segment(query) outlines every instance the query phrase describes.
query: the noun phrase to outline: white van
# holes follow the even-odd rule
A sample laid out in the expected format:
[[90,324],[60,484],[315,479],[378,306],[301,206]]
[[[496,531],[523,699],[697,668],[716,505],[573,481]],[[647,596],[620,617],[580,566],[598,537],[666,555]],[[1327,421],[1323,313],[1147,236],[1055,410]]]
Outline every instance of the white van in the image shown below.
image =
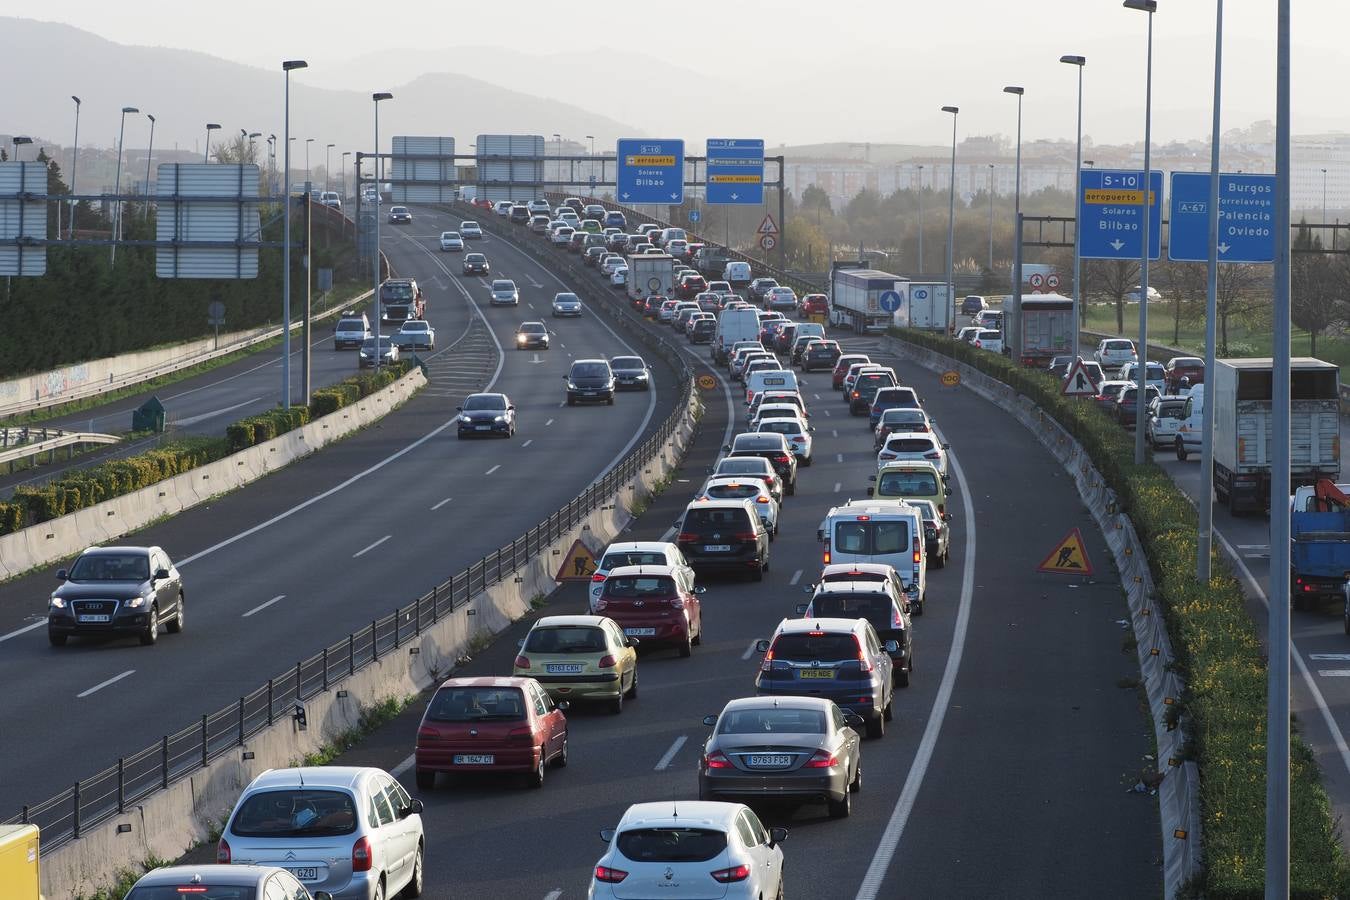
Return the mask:
[[901,577],[915,612],[921,615],[926,597],[926,544],[921,510],[903,501],[871,499],[851,502],[831,509],[819,526],[818,538],[823,544],[823,566],[844,563],[879,563],[891,565]]
[[1200,454],[1203,450],[1203,417],[1206,385],[1202,383],[1191,387],[1188,396],[1183,420],[1175,436],[1175,449],[1178,460],[1185,461],[1191,453]]
[[668,227],[661,230],[653,242],[656,246],[664,248],[673,240],[688,241],[687,233],[684,229],[676,227]]
[[746,379],[746,388],[745,403],[748,409],[758,394],[766,390],[787,391],[799,391],[799,384],[796,373],[790,370],[778,369],[772,369],[752,372]]
[[748,286],[752,279],[752,273],[749,263],[741,261],[730,261],[724,267],[722,279],[730,283],[733,288],[742,288]]
[[719,313],[717,331],[711,345],[712,358],[716,362],[724,364],[730,351],[738,341],[753,341],[758,343],[760,327],[756,309],[751,308],[724,309]]

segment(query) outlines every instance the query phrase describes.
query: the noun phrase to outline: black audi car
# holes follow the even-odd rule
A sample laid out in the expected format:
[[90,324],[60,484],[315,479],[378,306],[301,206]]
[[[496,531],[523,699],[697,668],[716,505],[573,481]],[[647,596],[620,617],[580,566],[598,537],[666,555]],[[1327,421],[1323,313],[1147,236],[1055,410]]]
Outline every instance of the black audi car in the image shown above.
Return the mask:
[[182,632],[184,619],[184,592],[181,576],[161,547],[112,546],[90,548],[81,553],[69,570],[58,570],[57,577],[63,584],[50,595],[47,621],[49,642],[54,646],[64,646],[70,636],[137,636],[143,645],[155,644],[162,624],[170,634]]
[[641,356],[621,356],[610,359],[610,366],[614,379],[616,389],[623,390],[651,390],[652,380],[649,368]]
[[550,343],[550,336],[547,328],[544,323],[537,321],[528,321],[521,324],[518,328],[516,335],[516,348],[522,350],[531,349],[549,349]]
[[515,407],[504,393],[478,393],[469,395],[458,409],[459,415],[457,421],[457,437],[461,439],[471,436],[489,436],[498,435],[509,438],[513,436],[516,430]]

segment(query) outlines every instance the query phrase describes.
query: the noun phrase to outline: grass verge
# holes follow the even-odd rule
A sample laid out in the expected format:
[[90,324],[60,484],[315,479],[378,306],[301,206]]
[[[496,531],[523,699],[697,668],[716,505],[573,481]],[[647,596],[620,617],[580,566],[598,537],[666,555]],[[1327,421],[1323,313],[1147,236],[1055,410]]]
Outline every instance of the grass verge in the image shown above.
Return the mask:
[[392,720],[419,699],[417,694],[404,697],[392,697],[374,705],[361,708],[358,723],[355,727],[342,732],[330,743],[307,755],[297,764],[308,767],[323,766],[329,765],[342,754],[351,749],[383,725]]

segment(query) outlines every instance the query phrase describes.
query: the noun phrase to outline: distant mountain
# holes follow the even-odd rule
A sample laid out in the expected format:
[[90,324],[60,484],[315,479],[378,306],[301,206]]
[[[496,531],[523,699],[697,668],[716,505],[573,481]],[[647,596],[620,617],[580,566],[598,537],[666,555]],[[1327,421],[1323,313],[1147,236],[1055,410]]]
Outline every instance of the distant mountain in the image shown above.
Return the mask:
[[[267,134],[278,135],[278,158],[283,127],[283,75],[279,66],[273,72],[191,51],[118,44],[67,25],[0,17],[0,82],[8,86],[0,123],[0,134],[22,134],[68,147],[73,138],[75,107],[70,95],[82,97],[79,139],[82,147],[115,148],[122,106],[138,107],[142,115],[127,115],[125,146],[143,160],[149,134],[148,113],[156,116],[155,148],[200,151],[208,121],[223,126],[212,138],[213,143],[236,136],[241,129],[262,134],[257,143],[265,154]],[[391,90],[395,99],[380,105],[380,139],[386,152],[393,134],[452,135],[465,153],[478,133],[551,133],[565,128],[567,135],[642,134],[636,127],[581,107],[528,94],[458,73],[419,76],[412,80],[373,79],[376,90]],[[326,145],[332,143],[335,170],[342,151],[369,151],[373,145],[373,116],[369,90],[336,90],[312,86],[322,80],[317,70],[292,72],[290,104],[294,170],[305,168],[305,140],[310,137],[310,165],[317,169],[324,165]]]

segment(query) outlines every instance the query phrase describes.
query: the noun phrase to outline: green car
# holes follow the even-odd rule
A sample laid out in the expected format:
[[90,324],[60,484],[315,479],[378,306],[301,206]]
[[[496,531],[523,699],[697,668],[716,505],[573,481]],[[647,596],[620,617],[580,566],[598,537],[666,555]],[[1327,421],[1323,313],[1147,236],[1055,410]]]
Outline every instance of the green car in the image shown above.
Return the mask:
[[603,229],[601,223],[597,220],[593,219],[586,219],[581,222],[580,230],[593,234],[603,234]]
[[607,702],[612,713],[621,713],[625,698],[636,698],[638,686],[636,639],[626,637],[618,624],[608,617],[587,615],[547,616],[538,620],[522,642],[513,667],[513,675],[535,678],[554,700],[590,700]]

